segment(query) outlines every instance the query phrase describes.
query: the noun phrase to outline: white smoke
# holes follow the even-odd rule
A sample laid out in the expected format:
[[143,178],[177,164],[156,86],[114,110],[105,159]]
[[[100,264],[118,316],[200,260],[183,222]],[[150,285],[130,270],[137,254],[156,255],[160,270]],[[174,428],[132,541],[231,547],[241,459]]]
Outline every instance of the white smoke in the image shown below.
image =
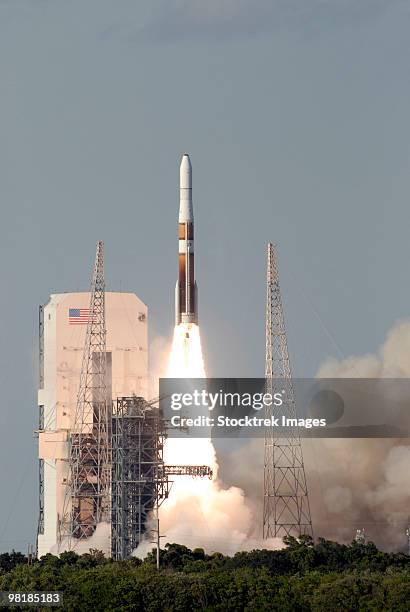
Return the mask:
[[[405,549],[407,542],[405,532],[410,516],[410,447],[404,439],[302,439],[306,474],[309,488],[311,512],[315,536],[319,536],[346,542],[352,541],[357,528],[364,528],[367,537],[383,548],[390,549]],[[410,321],[400,321],[388,333],[385,341],[375,353],[362,356],[352,356],[341,360],[329,359],[318,369],[317,378],[395,378],[410,377]],[[221,476],[224,481],[233,481],[245,491],[246,499],[253,501],[253,518],[260,523],[262,511],[261,482],[263,471],[263,440],[252,440],[247,444],[224,456],[221,465]]]
[[[169,503],[165,503],[160,514],[161,528],[166,536],[166,541],[182,543],[189,547],[201,547],[208,551],[217,551],[227,554],[232,554],[238,551],[256,547],[255,538],[251,538],[253,519],[252,512],[245,499],[244,491],[237,487],[224,488],[218,480],[199,483],[204,485],[195,490],[187,491],[185,495],[179,495],[174,499],[170,496]],[[275,547],[273,542],[270,546]]]
[[63,539],[61,543],[51,548],[50,553],[55,555],[59,555],[63,552],[72,550],[73,551],[80,555],[91,552],[89,550],[95,550],[102,551],[105,556],[109,557],[111,553],[111,525],[106,522],[100,522],[97,526],[93,535],[88,538],[80,540],[75,538],[67,539]]
[[[405,531],[410,515],[409,509],[410,499],[410,446],[402,439],[358,439],[356,440],[328,440],[326,444],[329,458],[325,469],[321,468],[317,472],[326,494],[325,501],[328,512],[341,527],[347,522],[343,518],[343,499],[350,498],[350,504],[345,518],[362,522],[369,536],[381,545],[390,548],[402,548],[405,544]],[[387,378],[399,378],[410,377],[410,321],[400,321],[388,333],[386,339],[375,355],[367,355],[363,357],[352,357],[340,361],[329,360],[318,370],[318,377]],[[337,483],[343,481],[342,490],[338,495],[332,482]]]
[[329,359],[318,369],[317,378],[406,378],[410,377],[410,321],[400,321],[389,331],[385,341],[375,354],[368,354],[364,356],[359,356],[349,357],[341,360]]
[[[217,551],[230,556],[239,551],[248,551],[256,549],[279,549],[285,547],[281,538],[274,538],[265,540],[251,535],[254,529],[254,514],[244,498],[244,492],[237,487],[231,487],[224,489],[214,482],[208,498],[188,495],[185,500],[179,499],[171,507],[166,500],[160,512],[160,524],[161,544],[162,549],[167,542],[182,544],[191,549],[201,547],[209,554]],[[154,538],[148,536],[133,553],[140,558],[144,558],[151,549],[155,548]],[[147,526],[147,531],[156,530],[156,522],[151,519]]]
[[159,393],[158,382],[160,377],[163,376],[166,370],[170,351],[171,349],[171,343],[168,338],[161,336],[157,336],[151,343],[149,349],[149,354],[150,358],[149,369],[150,374],[148,387],[149,391],[148,400],[158,397]]

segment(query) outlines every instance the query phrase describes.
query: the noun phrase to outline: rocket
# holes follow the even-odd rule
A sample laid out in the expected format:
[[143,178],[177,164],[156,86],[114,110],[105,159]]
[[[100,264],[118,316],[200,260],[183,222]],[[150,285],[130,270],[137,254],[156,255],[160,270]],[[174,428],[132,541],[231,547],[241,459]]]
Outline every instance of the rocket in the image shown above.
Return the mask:
[[180,197],[179,220],[179,271],[175,291],[175,324],[178,325],[182,323],[198,323],[198,302],[197,285],[195,279],[194,254],[194,223],[192,197],[192,168],[189,155],[184,153],[181,160],[180,169]]

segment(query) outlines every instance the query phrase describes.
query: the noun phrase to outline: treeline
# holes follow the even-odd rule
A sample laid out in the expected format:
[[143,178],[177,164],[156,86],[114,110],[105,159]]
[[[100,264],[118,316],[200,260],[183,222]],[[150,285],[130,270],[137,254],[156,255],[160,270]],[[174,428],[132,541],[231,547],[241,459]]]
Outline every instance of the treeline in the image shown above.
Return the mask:
[[216,553],[208,555],[200,547],[193,550],[177,544],[167,544],[160,556],[161,571],[156,570],[154,553],[150,553],[144,561],[135,558],[120,562],[105,559],[101,552],[95,550],[80,556],[73,552],[66,552],[59,557],[47,555],[29,565],[23,554],[13,552],[0,555],[0,591],[62,591],[64,595],[63,611],[139,611],[238,610],[251,611],[276,610],[285,611],[362,610],[410,610],[410,557],[401,553],[386,553],[378,550],[373,543],[344,545],[321,539],[315,545],[308,536],[297,539],[289,537],[284,540],[286,548],[277,551],[261,550],[237,553],[231,557]]

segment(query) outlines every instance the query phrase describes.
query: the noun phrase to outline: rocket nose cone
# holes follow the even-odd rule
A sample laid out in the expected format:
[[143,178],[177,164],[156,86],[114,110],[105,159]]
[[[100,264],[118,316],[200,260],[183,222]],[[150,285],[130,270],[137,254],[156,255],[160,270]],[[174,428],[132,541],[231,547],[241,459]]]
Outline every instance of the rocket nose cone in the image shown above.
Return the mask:
[[188,154],[184,153],[181,160],[180,169],[180,200],[179,219],[179,223],[193,222],[192,190],[192,169],[190,159]]
[[189,155],[185,153],[182,157],[180,167],[180,189],[192,189],[192,168],[190,160]]
[[180,169],[182,171],[191,170],[191,164],[189,155],[186,153],[185,152],[182,156],[181,160]]

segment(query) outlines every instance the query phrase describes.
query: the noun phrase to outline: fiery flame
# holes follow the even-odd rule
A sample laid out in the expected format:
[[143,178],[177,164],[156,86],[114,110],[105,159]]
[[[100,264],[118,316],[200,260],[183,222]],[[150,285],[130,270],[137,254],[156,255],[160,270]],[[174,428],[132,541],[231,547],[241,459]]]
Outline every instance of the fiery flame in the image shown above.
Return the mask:
[[[167,374],[167,378],[205,378],[205,370],[202,352],[199,328],[196,324],[181,324],[175,327]],[[164,450],[165,463],[174,464],[208,465],[213,469],[215,478],[217,467],[214,448],[210,439],[190,439],[183,440],[171,438],[167,440]],[[183,491],[203,491],[205,487],[211,484],[208,482],[184,478],[176,479],[173,486],[172,497],[174,498]]]
[[195,324],[180,324],[175,327],[173,340],[168,367],[167,378],[204,378],[205,374],[204,361],[203,361],[199,327]]

